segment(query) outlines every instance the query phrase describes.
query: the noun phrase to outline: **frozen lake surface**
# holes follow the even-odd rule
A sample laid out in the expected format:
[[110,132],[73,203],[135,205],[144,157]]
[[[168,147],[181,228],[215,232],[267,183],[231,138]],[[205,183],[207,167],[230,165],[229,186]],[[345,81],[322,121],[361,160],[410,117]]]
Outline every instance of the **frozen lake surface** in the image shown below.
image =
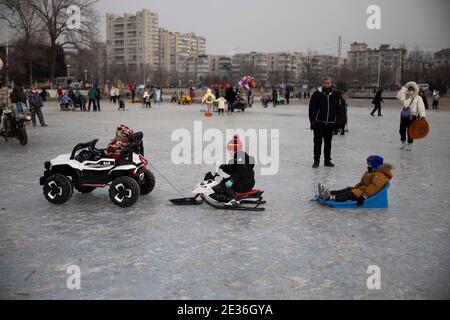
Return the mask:
[[[446,111],[428,111],[432,130],[428,138],[415,144],[413,152],[399,151],[399,107],[395,101],[389,101],[382,118],[372,118],[366,101],[354,100],[350,108],[350,134],[334,139],[333,159],[337,168],[312,170],[312,140],[306,106],[301,104],[263,110],[259,104],[244,114],[206,119],[200,113],[201,106],[164,105],[161,109],[145,110],[136,105],[121,113],[104,101],[102,113],[61,113],[53,102],[44,109],[49,128],[29,128],[29,145],[23,148],[14,142],[0,144],[0,298],[9,299],[383,299],[413,299],[450,298],[450,126],[450,113]],[[176,128],[193,129],[194,121],[204,120],[203,128],[234,129],[280,129],[280,169],[277,176],[257,176],[257,187],[266,191],[267,209],[264,213],[222,212],[208,207],[173,207],[168,200],[180,196],[156,173],[157,187],[150,196],[141,198],[135,206],[126,210],[117,208],[110,202],[106,189],[87,195],[75,194],[71,201],[60,207],[49,204],[43,196],[39,181],[45,161],[72,150],[77,143],[99,138],[99,146],[105,146],[119,124],[126,124],[145,135],[146,156],[160,172],[186,194],[213,167],[205,165],[175,166],[170,160],[172,148],[171,135]],[[310,202],[319,181],[338,188],[356,184],[366,168],[365,160],[369,154],[379,154],[395,166],[388,210],[332,210]],[[81,290],[71,291],[66,288],[67,268],[77,264],[81,270]],[[367,285],[367,268],[373,264],[381,269],[381,290],[368,290]]]

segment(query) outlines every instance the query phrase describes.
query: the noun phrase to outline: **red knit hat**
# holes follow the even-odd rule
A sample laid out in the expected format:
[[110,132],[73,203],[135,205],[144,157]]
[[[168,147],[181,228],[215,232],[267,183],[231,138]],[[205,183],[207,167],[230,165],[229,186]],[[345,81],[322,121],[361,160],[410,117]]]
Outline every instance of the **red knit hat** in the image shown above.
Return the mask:
[[240,151],[243,149],[243,145],[239,136],[240,135],[234,135],[232,140],[228,143],[227,148],[230,151],[235,153]]

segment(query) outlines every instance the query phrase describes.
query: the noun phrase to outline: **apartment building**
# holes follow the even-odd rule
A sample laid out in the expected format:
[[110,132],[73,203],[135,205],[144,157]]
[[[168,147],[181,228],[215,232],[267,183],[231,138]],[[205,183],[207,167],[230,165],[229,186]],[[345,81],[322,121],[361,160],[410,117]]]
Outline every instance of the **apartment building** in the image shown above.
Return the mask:
[[264,53],[252,52],[250,53],[245,53],[237,54],[232,57],[232,72],[234,77],[236,78],[247,75],[252,75],[257,78],[261,82],[266,82],[268,79],[268,71],[269,63],[268,54]]
[[157,14],[147,9],[145,9],[135,14],[125,14],[121,16],[112,14],[107,14],[106,18],[107,24],[107,54],[109,64],[113,66],[125,66],[128,72],[133,73],[139,73],[149,75],[156,70],[162,70],[173,73],[183,73],[187,72],[189,58],[204,54],[206,50],[206,39],[198,36],[193,33],[186,33],[172,32],[159,26],[159,19]]
[[160,28],[160,65],[163,70],[174,73],[184,73],[190,71],[187,69],[192,68],[192,64],[197,56],[204,55],[206,51],[206,39],[198,36],[193,33],[187,33],[171,32],[163,28]]
[[231,77],[232,67],[232,58],[231,56],[223,55],[208,55],[209,70],[210,74],[221,77]]
[[450,64],[450,48],[446,48],[448,49],[443,49],[439,51],[434,54],[434,65],[438,67],[441,66],[449,66]]
[[129,72],[142,72],[144,69],[150,71],[158,68],[160,64],[160,56],[159,52],[160,48],[159,35],[159,19],[157,14],[145,9],[135,14],[125,14],[121,16],[113,14],[106,14],[107,34],[107,52],[108,62],[110,66],[125,66]]
[[390,45],[382,45],[377,49],[370,49],[366,43],[355,43],[351,44],[351,49],[348,53],[348,66],[354,70],[363,69],[367,70],[369,86],[380,86],[382,82],[401,84],[404,67],[406,60],[406,49],[400,48],[391,48]]

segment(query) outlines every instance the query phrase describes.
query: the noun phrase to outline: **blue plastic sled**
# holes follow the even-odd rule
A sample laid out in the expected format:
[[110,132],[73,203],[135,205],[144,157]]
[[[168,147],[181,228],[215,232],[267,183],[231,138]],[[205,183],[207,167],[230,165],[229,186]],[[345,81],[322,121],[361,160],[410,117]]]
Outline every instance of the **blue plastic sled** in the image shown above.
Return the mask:
[[379,193],[366,200],[363,206],[358,206],[356,201],[350,202],[343,202],[327,201],[321,198],[317,194],[316,199],[319,203],[333,208],[342,209],[352,209],[356,208],[365,209],[388,209],[389,205],[388,191],[391,186],[389,182]]

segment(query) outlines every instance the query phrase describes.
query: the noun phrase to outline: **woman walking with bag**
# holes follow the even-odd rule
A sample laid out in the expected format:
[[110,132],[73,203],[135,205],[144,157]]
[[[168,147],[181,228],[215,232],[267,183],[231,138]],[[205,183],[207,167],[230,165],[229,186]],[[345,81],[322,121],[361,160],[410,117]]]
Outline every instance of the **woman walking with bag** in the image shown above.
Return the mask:
[[403,87],[402,87],[397,96],[397,98],[402,104],[400,126],[401,144],[400,149],[403,150],[412,151],[413,140],[409,134],[409,129],[411,125],[415,120],[420,119],[425,119],[426,115],[426,111],[423,99],[419,95],[420,90],[418,86],[415,82],[409,82]]

